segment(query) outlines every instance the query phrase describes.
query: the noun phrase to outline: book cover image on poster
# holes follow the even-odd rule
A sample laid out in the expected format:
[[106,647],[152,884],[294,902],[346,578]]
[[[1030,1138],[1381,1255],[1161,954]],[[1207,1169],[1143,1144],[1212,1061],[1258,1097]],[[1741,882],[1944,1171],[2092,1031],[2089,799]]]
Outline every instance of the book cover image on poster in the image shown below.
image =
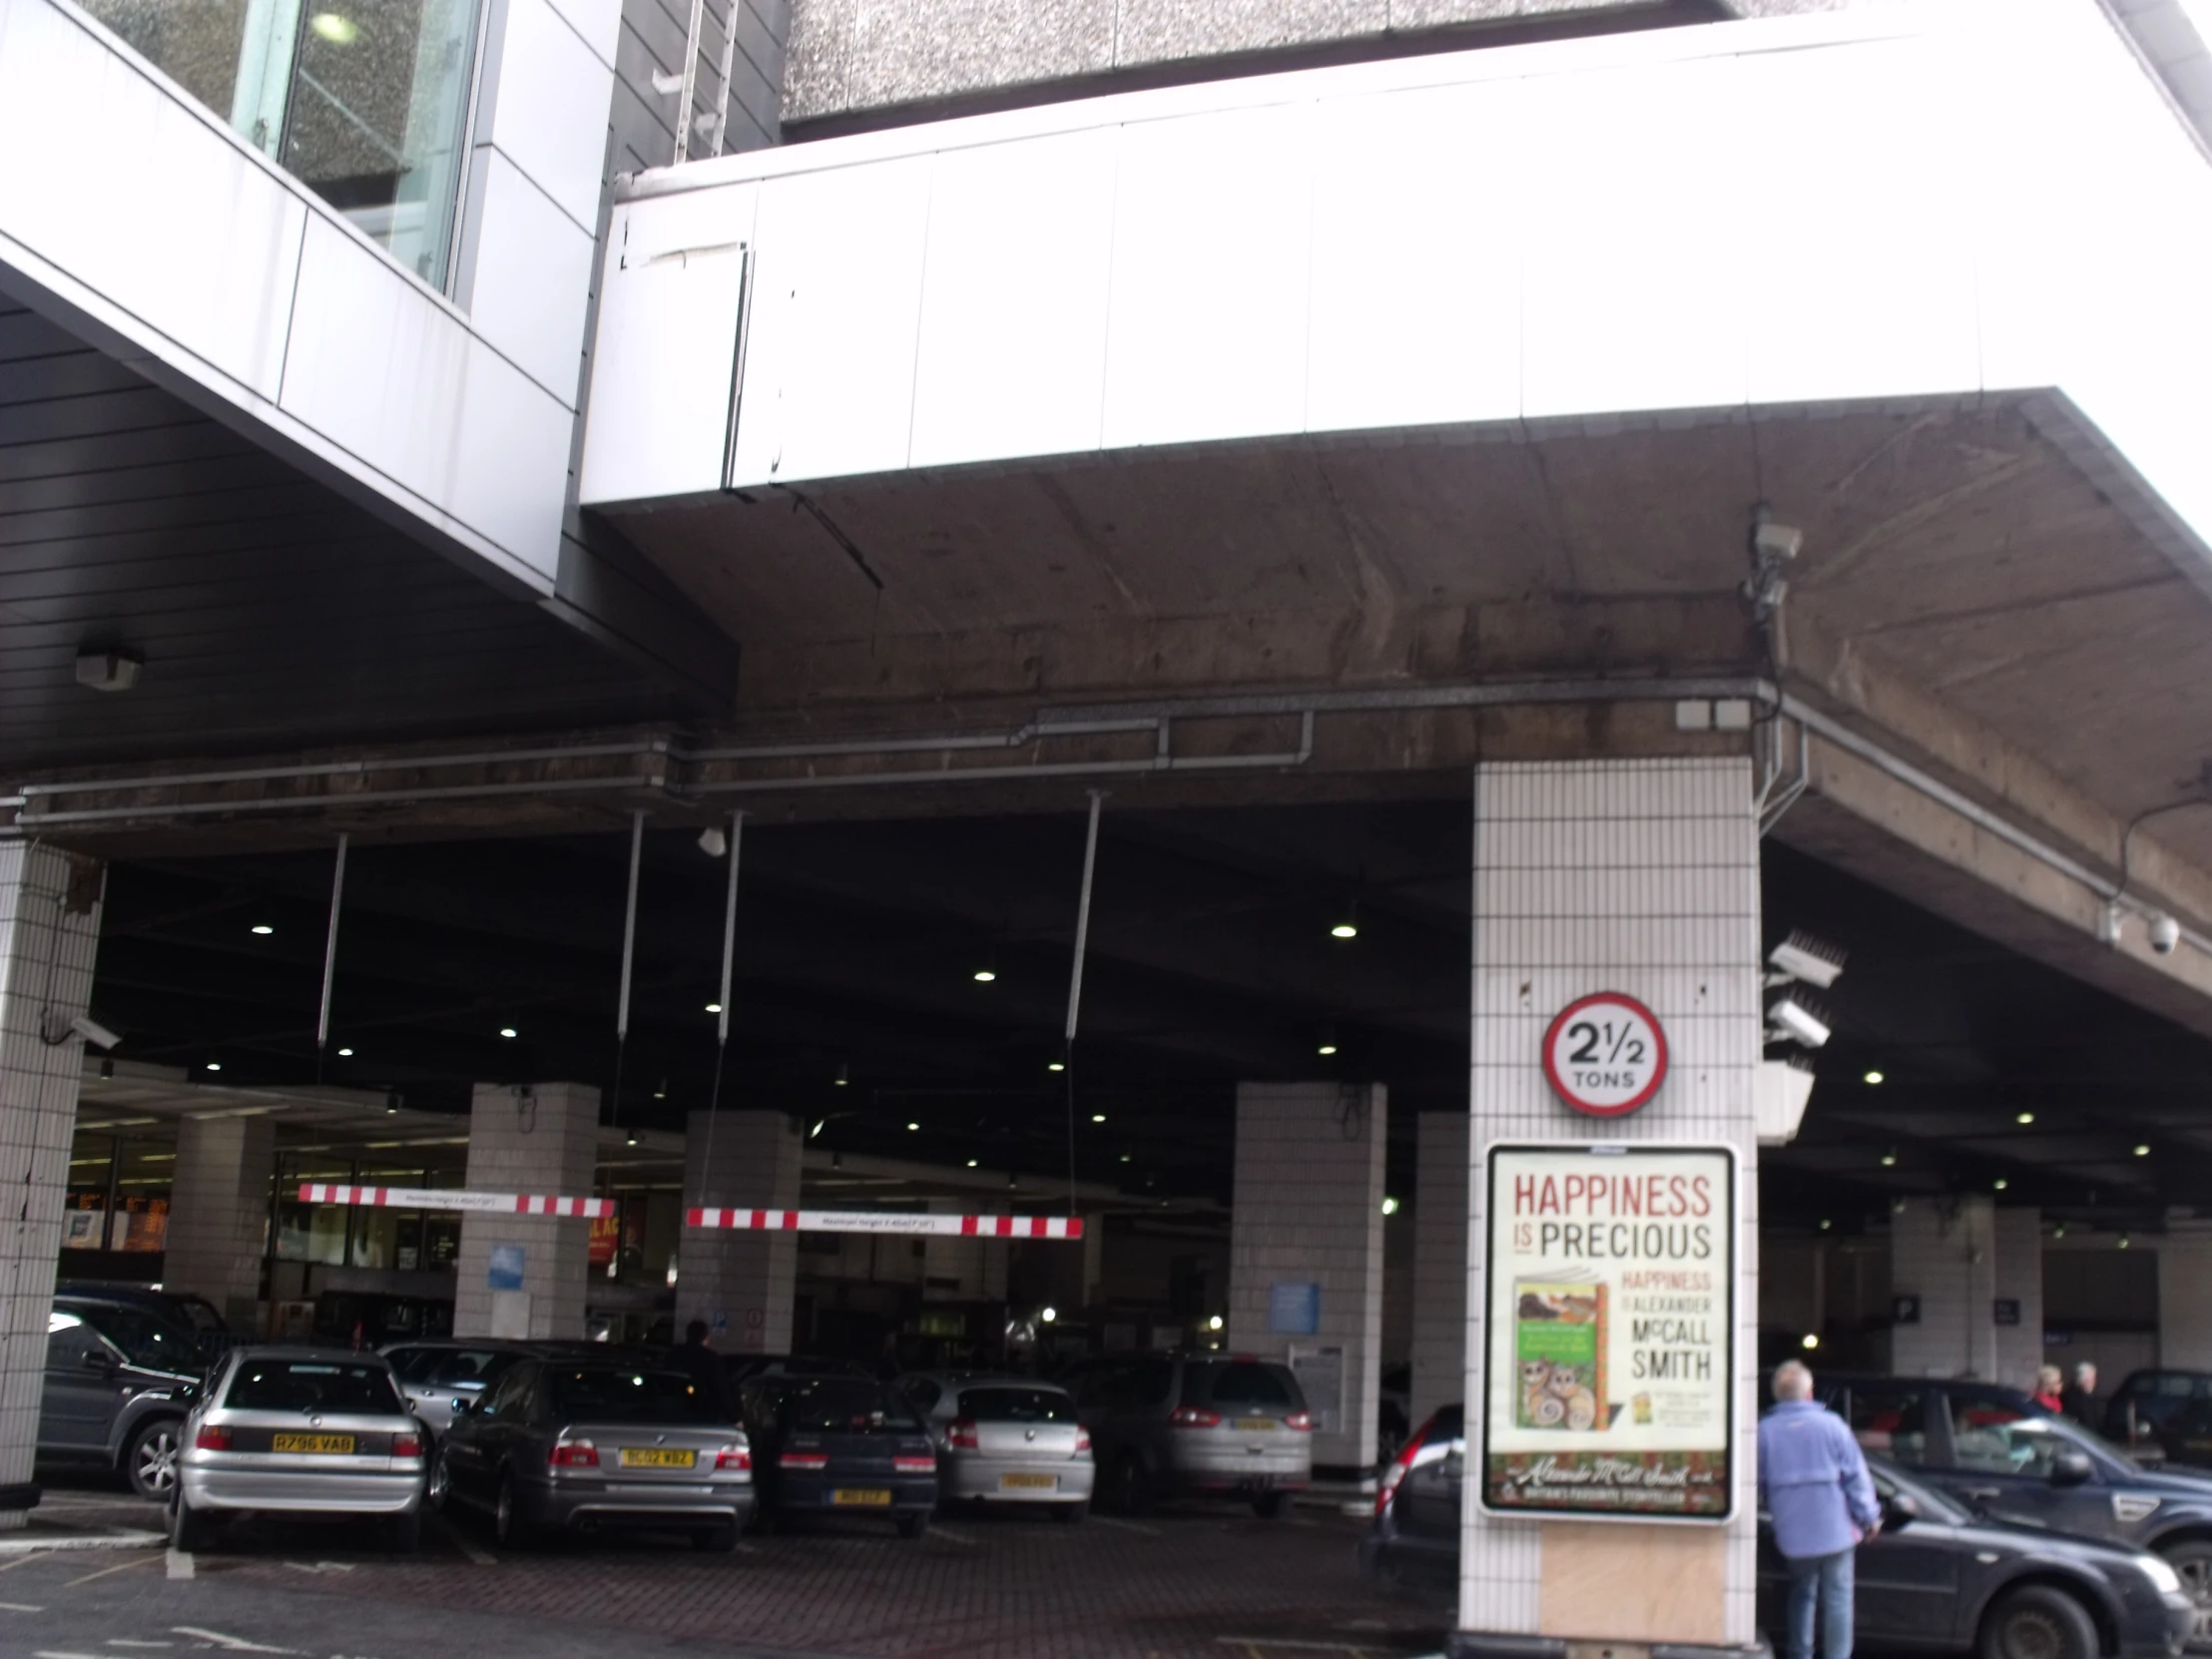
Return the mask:
[[1734,1352],[1734,1159],[1726,1148],[1656,1145],[1594,1152],[1587,1146],[1497,1146],[1489,1152],[1487,1375],[1482,1428],[1483,1506],[1498,1512],[1719,1520],[1734,1509],[1732,1466]]

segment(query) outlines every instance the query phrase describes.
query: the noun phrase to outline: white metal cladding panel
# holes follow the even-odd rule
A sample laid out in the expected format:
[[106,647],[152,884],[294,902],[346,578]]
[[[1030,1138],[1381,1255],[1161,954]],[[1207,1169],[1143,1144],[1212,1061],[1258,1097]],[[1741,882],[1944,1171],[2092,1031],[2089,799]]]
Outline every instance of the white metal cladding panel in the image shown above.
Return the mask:
[[546,0],[504,0],[504,30],[496,49],[500,56],[495,92],[477,137],[501,150],[587,233],[596,228],[607,146],[607,115],[614,85],[609,65]]
[[319,219],[311,219],[302,253],[282,407],[359,459],[495,542],[549,583],[556,560],[571,421],[565,407],[440,307],[426,302],[399,272]]
[[653,199],[619,207],[612,218],[602,276],[594,360],[622,362],[647,371],[597,375],[592,385],[580,484],[581,500],[596,503],[715,492],[723,485],[746,273],[745,247],[752,240],[759,187],[750,187]]
[[47,0],[0,0],[0,251],[13,245],[94,287],[109,301],[257,398],[274,399],[281,371],[293,272],[305,207],[278,181],[247,158],[200,112],[122,54],[82,18]]
[[1104,128],[1019,143],[941,152],[933,179],[914,390],[910,463],[919,466],[1092,449],[1101,442],[1118,132]]
[[[9,1170],[11,1223],[0,1235],[0,1484],[31,1479],[42,1400],[47,1321],[60,1247],[61,1223],[85,1045],[75,1035],[50,1046],[41,1024],[64,1026],[88,1007],[99,928],[98,906],[86,914],[68,915],[63,904],[73,865],[52,847],[22,841],[0,841],[0,1145],[12,1155]],[[0,1513],[0,1527],[21,1527],[23,1516]]]
[[922,156],[794,179],[774,179],[761,186],[753,305],[733,482],[741,485],[899,469],[907,464],[932,157]]
[[[1755,1410],[1758,1312],[1756,1170],[1752,1083],[1761,1054],[1760,886],[1750,764],[1729,760],[1485,766],[1476,770],[1464,1399],[1482,1398],[1484,1288],[1484,1147],[1495,1140],[1670,1140],[1730,1144],[1738,1156],[1738,1515],[1728,1528],[1724,1626],[1729,1643],[1752,1640],[1757,1476],[1748,1437]],[[1578,994],[1620,989],[1652,1007],[1673,1049],[1668,1081],[1650,1106],[1623,1120],[1578,1118],[1553,1098],[1540,1067],[1541,1037],[1551,1018]],[[1467,1483],[1459,1619],[1468,1630],[1537,1632],[1543,1522],[1485,1518]]]
[[578,225],[496,148],[484,151],[478,179],[482,192],[469,296],[471,320],[477,333],[561,403],[573,410],[581,377],[584,324],[591,286],[596,246],[590,231]]

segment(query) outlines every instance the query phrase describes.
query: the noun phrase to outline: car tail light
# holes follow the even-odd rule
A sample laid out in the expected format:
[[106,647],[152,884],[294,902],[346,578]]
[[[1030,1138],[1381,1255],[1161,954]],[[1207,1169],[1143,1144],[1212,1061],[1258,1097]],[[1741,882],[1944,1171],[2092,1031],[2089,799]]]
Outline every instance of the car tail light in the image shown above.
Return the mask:
[[595,1444],[589,1438],[560,1439],[548,1451],[548,1465],[554,1467],[598,1467],[599,1459]]
[[1089,1452],[1092,1448],[1091,1437],[1086,1428],[1078,1427],[1075,1438],[1074,1450],[1078,1452]]
[[1306,1411],[1297,1411],[1289,1414],[1285,1419],[1286,1426],[1291,1429],[1301,1431],[1311,1431],[1313,1427],[1312,1415]]
[[798,1452],[786,1451],[779,1457],[780,1466],[785,1469],[805,1471],[818,1471],[827,1469],[830,1460],[828,1454],[823,1452]]
[[1190,1406],[1179,1406],[1170,1417],[1170,1425],[1179,1428],[1203,1428],[1218,1427],[1223,1420],[1220,1414]]
[[718,1471],[750,1471],[752,1464],[750,1452],[748,1448],[731,1446],[719,1449],[716,1454],[714,1467]]
[[195,1443],[196,1449],[226,1451],[232,1448],[232,1431],[226,1426],[203,1426],[196,1435]]
[[945,1443],[949,1449],[979,1450],[979,1437],[976,1422],[966,1419],[952,1421],[947,1430]]
[[1399,1485],[1409,1471],[1433,1423],[1432,1418],[1409,1436],[1399,1452],[1383,1472],[1380,1480],[1375,1514],[1377,1519],[1382,1518],[1390,1508]]
[[419,1436],[412,1434],[400,1434],[393,1437],[390,1449],[390,1456],[397,1458],[416,1458],[422,1455],[422,1442]]
[[894,1471],[901,1473],[934,1473],[936,1465],[934,1455],[894,1455],[892,1460]]

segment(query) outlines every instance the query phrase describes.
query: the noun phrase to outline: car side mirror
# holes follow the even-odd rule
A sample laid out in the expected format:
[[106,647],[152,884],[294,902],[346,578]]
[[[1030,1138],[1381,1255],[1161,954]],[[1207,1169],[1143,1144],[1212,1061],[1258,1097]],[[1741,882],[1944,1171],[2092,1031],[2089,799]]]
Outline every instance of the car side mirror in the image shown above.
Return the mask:
[[2050,1482],[2056,1486],[2070,1486],[2082,1484],[2090,1480],[2094,1472],[2093,1464],[2086,1453],[2073,1449],[2059,1451],[2054,1458],[2050,1472]]
[[104,1349],[91,1349],[83,1355],[81,1362],[84,1369],[106,1376],[113,1376],[121,1367],[116,1357]]
[[1921,1517],[1922,1511],[1917,1499],[1910,1494],[1899,1492],[1891,1495],[1883,1501],[1881,1512],[1884,1525],[1889,1530],[1900,1530]]

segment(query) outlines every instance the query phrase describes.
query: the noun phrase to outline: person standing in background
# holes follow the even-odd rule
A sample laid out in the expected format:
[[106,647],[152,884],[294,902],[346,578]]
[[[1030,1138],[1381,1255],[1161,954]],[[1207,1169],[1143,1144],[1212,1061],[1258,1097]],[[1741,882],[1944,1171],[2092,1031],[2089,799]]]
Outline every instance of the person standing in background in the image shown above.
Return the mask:
[[1813,1399],[1813,1377],[1803,1364],[1790,1360],[1776,1370],[1772,1382],[1777,1404],[1759,1421],[1758,1464],[1762,1503],[1771,1516],[1775,1544],[1788,1563],[1786,1659],[1813,1659],[1817,1617],[1822,1659],[1851,1659],[1854,1643],[1855,1550],[1880,1531],[1880,1507],[1860,1445],[1842,1419]]
[[2074,1366],[2072,1385],[2064,1390],[2062,1400],[2065,1414],[2084,1427],[2094,1431],[2099,1430],[2096,1390],[2098,1378],[2096,1365],[2085,1361]]
[[2070,1414],[2064,1396],[2063,1375],[2057,1366],[2044,1365],[2039,1369],[2032,1398],[2039,1408],[2053,1415]]

